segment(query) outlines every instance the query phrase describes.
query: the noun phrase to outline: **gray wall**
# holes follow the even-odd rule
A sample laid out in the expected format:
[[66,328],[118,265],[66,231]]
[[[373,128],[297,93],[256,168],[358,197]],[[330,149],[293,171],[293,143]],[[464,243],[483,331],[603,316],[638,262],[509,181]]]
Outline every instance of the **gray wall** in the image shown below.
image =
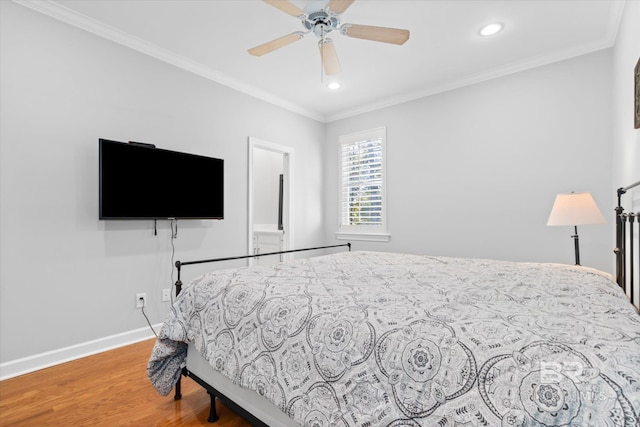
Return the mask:
[[[10,2],[1,1],[1,11],[0,198],[1,267],[0,278],[0,363],[145,327],[145,320],[134,306],[135,293],[148,293],[148,314],[153,324],[164,320],[169,304],[160,302],[160,290],[171,286],[171,252],[169,223],[160,221],[158,237],[153,236],[153,221],[98,221],[98,138],[152,142],[161,147],[225,159],[225,219],[221,221],[180,221],[174,257],[185,260],[247,253],[247,139],[249,135],[295,148],[298,167],[294,167],[295,197],[295,247],[315,246],[323,242],[321,163],[324,125],[274,106],[156,60]],[[198,273],[193,268],[185,279]]]
[[387,243],[354,242],[355,248],[453,256],[496,258],[510,260],[573,263],[574,253],[570,227],[549,227],[545,225],[556,194],[570,192],[591,192],[608,221],[608,225],[589,225],[580,228],[582,264],[611,272],[613,196],[611,192],[612,166],[611,131],[611,50],[606,50],[331,123],[327,127],[325,158],[325,214],[327,222],[327,239],[335,239],[338,221],[337,144],[340,135],[387,125],[387,166],[388,229],[392,239]]
[[[613,160],[614,170],[612,191],[618,188],[627,186],[640,181],[640,129],[634,129],[633,120],[634,103],[633,98],[634,89],[633,70],[640,58],[640,1],[627,1],[613,55],[613,97],[614,101],[613,110]],[[640,211],[640,187],[636,187],[623,197],[623,205],[628,210]],[[640,307],[640,284],[636,287],[635,296],[636,305]],[[636,278],[640,276],[640,266],[636,264]]]

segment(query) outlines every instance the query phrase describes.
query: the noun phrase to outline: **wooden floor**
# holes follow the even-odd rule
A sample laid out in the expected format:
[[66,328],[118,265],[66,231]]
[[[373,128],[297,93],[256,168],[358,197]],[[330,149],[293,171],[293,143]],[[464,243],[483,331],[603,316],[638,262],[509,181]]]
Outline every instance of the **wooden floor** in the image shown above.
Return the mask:
[[146,375],[146,364],[156,340],[149,340],[0,382],[0,426],[63,426],[67,427],[82,426],[180,426],[249,427],[249,423],[243,420],[216,399],[216,406],[221,420],[213,424],[206,422],[209,412],[209,397],[205,390],[190,379],[183,377],[182,400],[174,401],[172,395],[164,397],[157,394]]

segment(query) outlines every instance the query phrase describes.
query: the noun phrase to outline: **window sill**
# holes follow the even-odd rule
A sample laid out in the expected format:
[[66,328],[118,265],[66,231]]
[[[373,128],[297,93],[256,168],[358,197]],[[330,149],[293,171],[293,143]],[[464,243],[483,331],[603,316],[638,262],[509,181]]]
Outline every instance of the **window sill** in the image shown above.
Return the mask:
[[339,240],[348,240],[363,241],[384,242],[388,242],[390,239],[390,234],[384,233],[366,233],[344,232],[337,232],[335,237]]

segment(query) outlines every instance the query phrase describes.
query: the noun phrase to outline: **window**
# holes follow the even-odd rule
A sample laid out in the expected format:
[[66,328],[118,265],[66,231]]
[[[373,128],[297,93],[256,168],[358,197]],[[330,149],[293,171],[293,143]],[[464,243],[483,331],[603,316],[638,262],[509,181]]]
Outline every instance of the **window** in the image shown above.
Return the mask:
[[389,241],[386,226],[385,163],[386,154],[386,127],[371,130],[339,137],[340,147],[340,196],[339,211],[340,219],[337,237],[343,239],[381,241]]

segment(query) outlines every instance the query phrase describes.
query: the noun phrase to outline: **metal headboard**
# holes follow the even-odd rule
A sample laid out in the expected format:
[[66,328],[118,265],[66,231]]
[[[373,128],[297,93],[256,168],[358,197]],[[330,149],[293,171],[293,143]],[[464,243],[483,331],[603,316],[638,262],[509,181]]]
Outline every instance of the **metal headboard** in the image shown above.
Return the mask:
[[[613,250],[616,255],[616,282],[625,292],[629,296],[631,303],[635,305],[635,298],[634,294],[636,286],[638,286],[634,272],[636,265],[640,265],[640,251],[635,252],[634,235],[634,224],[638,217],[638,224],[640,229],[640,212],[631,212],[625,213],[622,204],[622,196],[629,190],[640,185],[640,181],[631,185],[617,190],[617,195],[618,205],[615,209],[616,213],[616,248]],[[636,306],[639,311],[640,307]]]

